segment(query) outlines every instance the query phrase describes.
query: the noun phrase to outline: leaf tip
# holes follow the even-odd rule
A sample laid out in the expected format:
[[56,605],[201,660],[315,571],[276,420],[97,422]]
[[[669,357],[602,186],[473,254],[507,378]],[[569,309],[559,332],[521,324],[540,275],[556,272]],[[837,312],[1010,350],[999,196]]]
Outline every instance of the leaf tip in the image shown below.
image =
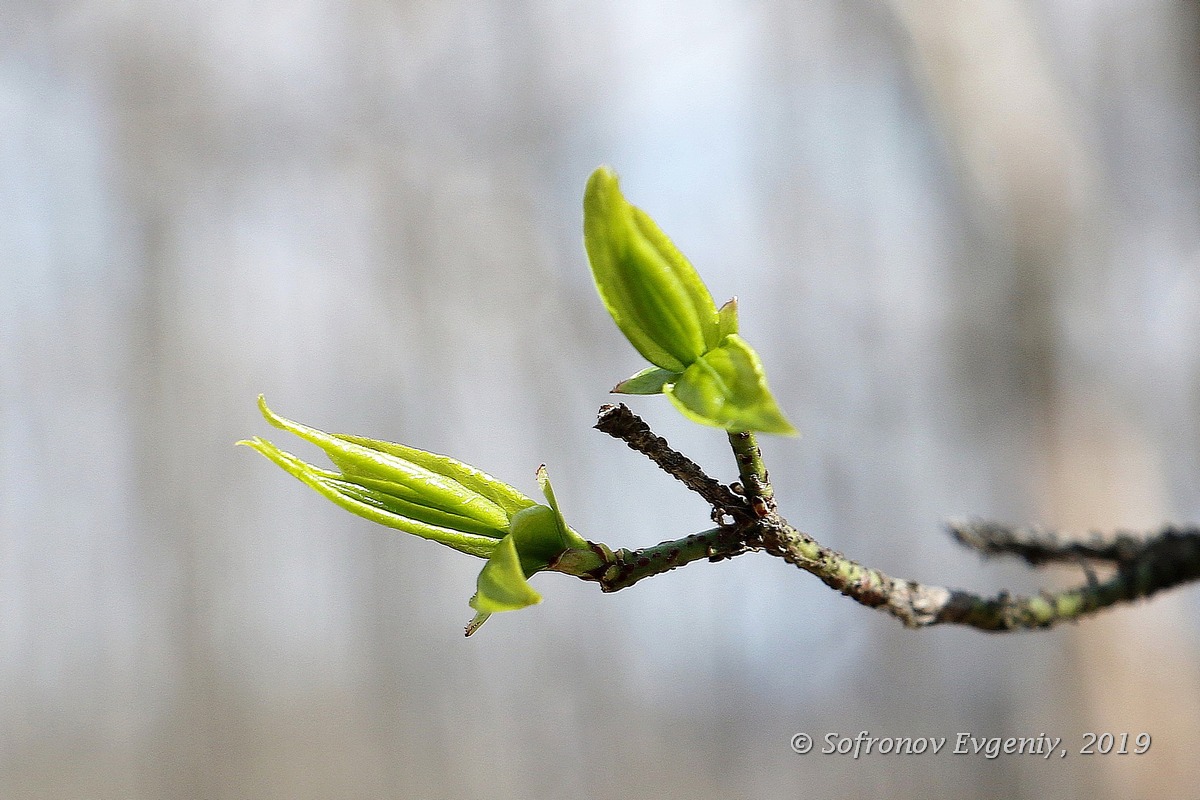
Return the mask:
[[772,429],[764,429],[763,432],[789,438],[797,438],[802,434],[785,418],[781,418],[778,425]]
[[601,259],[602,241],[609,235],[608,228],[612,223],[613,214],[622,207],[624,198],[620,191],[618,177],[610,167],[603,165],[596,168],[589,177],[586,184],[583,199],[585,249],[588,250],[589,260]]
[[270,442],[257,436],[240,440],[234,443],[234,446],[242,446],[247,447],[260,453],[266,455],[267,451],[273,447]]
[[615,171],[611,166],[602,164],[595,168],[589,177],[586,190],[590,191],[594,189],[608,188],[618,183],[619,179]]
[[734,296],[718,309],[718,335],[722,338],[730,334],[736,334],[738,331],[738,312],[737,297]]
[[283,429],[286,427],[284,420],[272,411],[267,404],[265,399],[265,395],[260,393],[257,399],[257,404],[261,414],[272,426]]
[[465,628],[465,636],[469,637],[478,631],[490,616],[490,613],[479,612],[469,621]]

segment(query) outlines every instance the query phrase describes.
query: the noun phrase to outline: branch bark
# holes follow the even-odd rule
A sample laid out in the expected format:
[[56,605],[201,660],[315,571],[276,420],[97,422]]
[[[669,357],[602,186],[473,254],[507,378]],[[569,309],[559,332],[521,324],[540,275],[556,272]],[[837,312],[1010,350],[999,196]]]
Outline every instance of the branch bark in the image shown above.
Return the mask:
[[897,578],[843,556],[790,525],[777,511],[772,488],[753,433],[730,433],[729,438],[739,466],[744,497],[705,474],[698,465],[672,449],[635,414],[623,405],[602,407],[596,428],[622,440],[703,497],[713,508],[714,519],[733,518],[732,523],[640,550],[611,550],[598,544],[593,552],[560,562],[554,569],[598,582],[604,592],[619,591],[641,580],[697,560],[720,560],[761,549],[794,565],[861,604],[885,611],[910,628],[955,623],[994,633],[1043,628],[1079,618],[1122,602],[1130,602],[1187,582],[1200,580],[1200,528],[1167,528],[1145,539],[1126,533],[1079,542],[1061,540],[1055,533],[1038,529],[1016,529],[994,523],[975,521],[950,524],[950,532],[959,542],[987,556],[1006,555],[1021,558],[1034,567],[1057,562],[1100,562],[1112,568],[1109,577],[1099,581],[1088,567],[1084,584],[1069,589],[1019,597],[1006,591],[990,596]]
[[708,502],[714,508],[714,520],[718,521],[722,513],[737,517],[746,515],[747,501],[733,492],[730,488],[709,476],[695,462],[671,448],[665,439],[653,433],[647,424],[624,404],[601,406],[595,428],[625,442],[632,449],[646,456],[664,471],[677,479]]

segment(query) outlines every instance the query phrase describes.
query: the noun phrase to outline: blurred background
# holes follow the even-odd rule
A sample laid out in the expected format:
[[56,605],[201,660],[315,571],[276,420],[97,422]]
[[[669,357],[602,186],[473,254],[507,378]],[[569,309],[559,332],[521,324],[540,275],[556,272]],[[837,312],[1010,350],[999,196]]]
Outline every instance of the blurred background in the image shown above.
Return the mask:
[[[10,1],[0,3],[0,796],[7,798],[446,798],[910,796],[1104,798],[1193,795],[1200,772],[1200,590],[1191,586],[1054,631],[998,637],[956,628],[911,632],[766,555],[688,567],[611,596],[558,574],[538,577],[544,605],[495,618],[471,641],[461,636],[480,561],[352,518],[233,441],[258,433],[315,458],[257,416],[259,391],[285,416],[455,455],[533,494],[537,464],[547,463],[568,519],[588,538],[640,547],[707,527],[704,504],[620,443],[590,429],[611,385],[644,366],[597,302],[582,249],[580,199],[588,172],[606,162],[704,274],[719,302],[738,294],[744,335],[764,357],[775,393],[804,438],[763,442],[784,514],[827,544],[898,576],[981,591],[1063,585],[1081,577],[980,560],[949,542],[941,521],[966,514],[1077,532],[1200,521],[1200,3],[703,0],[664,2],[512,0]],[[886,736],[1063,736],[1067,758],[793,755],[792,733]],[[687,424],[661,397],[629,402],[675,445],[727,481],[736,474],[722,433]],[[1148,755],[1078,756],[1087,731],[1153,735]]]

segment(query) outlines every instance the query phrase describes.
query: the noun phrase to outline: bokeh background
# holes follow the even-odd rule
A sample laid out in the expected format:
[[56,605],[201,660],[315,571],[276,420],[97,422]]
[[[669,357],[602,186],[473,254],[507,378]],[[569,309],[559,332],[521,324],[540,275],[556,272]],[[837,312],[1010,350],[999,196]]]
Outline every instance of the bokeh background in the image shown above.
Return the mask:
[[[1200,772],[1200,589],[1186,588],[1057,631],[1003,637],[952,629],[909,632],[766,555],[688,567],[612,596],[560,575],[539,576],[544,605],[494,619],[474,638],[461,637],[479,561],[345,515],[234,440],[269,430],[254,408],[259,391],[282,413],[315,425],[448,452],[534,493],[534,468],[546,462],[572,525],[611,546],[642,546],[706,527],[704,505],[627,448],[590,428],[611,384],[642,367],[596,299],[581,246],[581,189],[597,163],[614,164],[631,199],[652,213],[700,269],[719,300],[739,295],[744,333],[764,357],[776,394],[805,437],[763,443],[784,513],[826,543],[897,575],[985,592],[1078,581],[1072,570],[1042,575],[956,549],[939,526],[946,517],[974,515],[1084,532],[1200,519],[1200,3],[712,0],[662,2],[517,0],[65,1],[0,2],[0,796],[7,798],[792,798],[802,796],[1193,797]],[[853,734],[897,736],[1063,736],[1067,759],[794,755],[791,734]],[[660,398],[634,398],[634,410],[719,477],[735,475],[722,433],[688,425]],[[1087,731],[1153,735],[1148,755],[1077,756]]]

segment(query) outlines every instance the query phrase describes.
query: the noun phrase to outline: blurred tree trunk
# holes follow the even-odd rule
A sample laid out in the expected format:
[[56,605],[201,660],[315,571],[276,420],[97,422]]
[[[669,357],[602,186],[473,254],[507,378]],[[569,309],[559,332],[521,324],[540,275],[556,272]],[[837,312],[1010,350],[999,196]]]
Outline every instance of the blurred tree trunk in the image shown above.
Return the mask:
[[[1082,358],[1070,340],[1070,331],[1088,330],[1103,311],[1100,301],[1114,261],[1108,238],[1111,190],[1073,112],[1077,105],[1065,94],[1038,43],[1031,5],[950,0],[894,0],[895,12],[911,37],[910,56],[925,85],[932,112],[941,120],[981,222],[1001,220],[1002,231],[988,231],[1011,249],[1013,321],[1036,450],[1030,489],[1041,499],[1042,522],[1069,532],[1154,529],[1166,519],[1165,486],[1148,430],[1129,406],[1112,400],[1111,374]],[[1200,693],[1186,664],[1188,655],[1165,605],[1187,602],[1179,594],[1156,598],[1155,607],[1124,610],[1091,621],[1074,636],[1081,697],[1060,698],[1064,706],[1082,703],[1094,732],[1151,732],[1157,747],[1181,746],[1200,717]],[[1166,770],[1132,758],[1104,757],[1089,763],[1094,797],[1182,796],[1193,790],[1192,755],[1180,751]],[[1129,730],[1136,719],[1144,727]]]

